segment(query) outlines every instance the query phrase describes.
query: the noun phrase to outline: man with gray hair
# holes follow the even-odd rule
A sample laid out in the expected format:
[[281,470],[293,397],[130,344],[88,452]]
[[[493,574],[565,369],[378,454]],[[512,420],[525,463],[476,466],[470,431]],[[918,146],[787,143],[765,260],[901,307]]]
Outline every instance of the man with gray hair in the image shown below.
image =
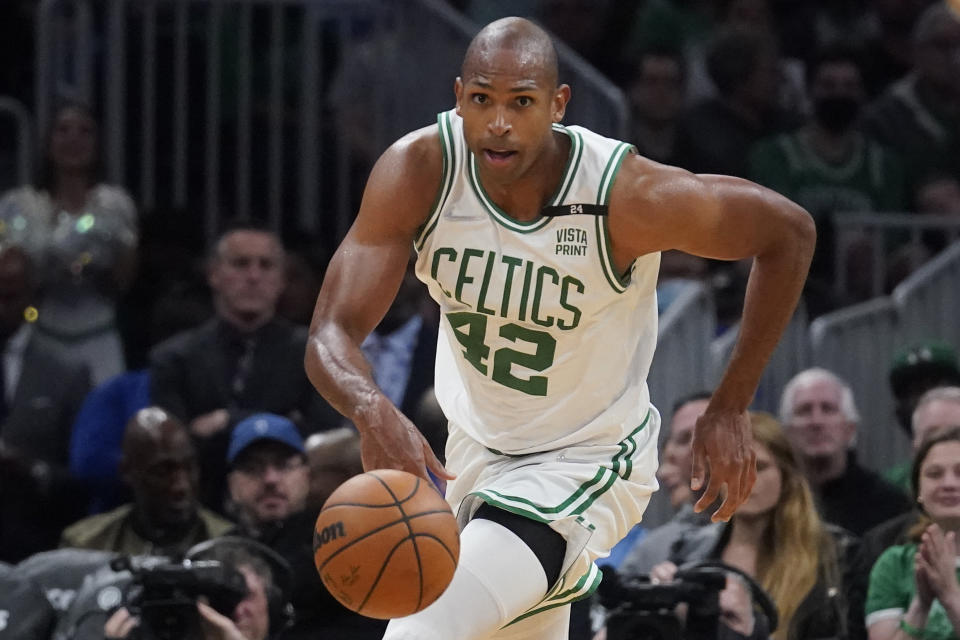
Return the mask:
[[841,526],[858,535],[870,528],[909,509],[910,503],[903,494],[875,473],[859,465],[852,447],[860,419],[850,386],[833,372],[820,368],[810,368],[796,375],[785,385],[780,404],[780,416],[788,438],[802,465],[806,477],[817,498],[821,516],[828,522]]

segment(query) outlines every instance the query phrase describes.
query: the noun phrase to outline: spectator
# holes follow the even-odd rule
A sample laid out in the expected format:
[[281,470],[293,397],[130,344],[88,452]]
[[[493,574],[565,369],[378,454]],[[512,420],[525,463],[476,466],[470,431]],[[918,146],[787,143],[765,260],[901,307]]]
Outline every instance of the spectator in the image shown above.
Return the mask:
[[[282,602],[287,594],[281,586],[290,570],[285,563],[268,549],[262,549],[250,541],[232,538],[223,538],[191,550],[190,556],[191,560],[215,561],[228,568],[236,570],[243,577],[247,593],[228,616],[214,609],[209,602],[198,599],[199,627],[182,640],[267,640],[280,637],[277,632],[282,629]],[[124,606],[114,612],[103,627],[103,637],[108,640],[132,637],[131,632],[141,626],[141,620]]]
[[68,527],[63,533],[60,546],[108,551],[132,555],[163,555],[178,557],[194,544],[222,534],[231,528],[232,524],[198,505],[196,496],[198,471],[194,449],[185,425],[164,410],[155,406],[139,410],[128,423],[123,441],[123,451],[120,466],[122,476],[133,491],[133,502],[107,513],[88,517]]
[[960,367],[957,354],[953,347],[943,342],[932,341],[910,346],[895,354],[889,375],[890,387],[894,397],[896,417],[899,425],[909,437],[913,438],[912,425],[912,417],[919,398],[930,389],[940,386],[960,386]]
[[0,216],[7,223],[3,231],[13,242],[22,242],[37,262],[43,284],[36,326],[67,356],[81,360],[88,365],[95,384],[125,370],[123,346],[116,325],[116,300],[132,281],[138,240],[137,215],[134,203],[122,188],[101,182],[97,123],[91,109],[79,102],[65,102],[55,112],[47,136],[40,174],[35,184],[24,186],[8,193],[0,201]]
[[89,387],[89,377],[85,366],[65,360],[47,338],[39,334],[33,322],[24,322],[25,317],[34,320],[36,311],[32,305],[36,283],[29,255],[18,246],[0,247],[0,342],[3,356],[0,362],[0,561],[16,562],[35,552],[55,547],[61,528],[84,513],[84,497],[66,469],[71,425]]
[[317,394],[306,377],[302,363],[307,331],[275,316],[276,305],[284,284],[283,273],[284,251],[276,235],[260,227],[240,225],[226,231],[214,245],[208,268],[208,281],[213,292],[216,317],[197,328],[179,333],[152,349],[150,369],[152,401],[186,422],[197,444],[201,468],[201,502],[215,510],[222,510],[225,491],[225,454],[232,425],[254,412],[267,411],[290,417],[305,435],[340,424],[340,416]]
[[[960,426],[960,386],[937,386],[924,393],[917,402],[912,415],[912,448],[914,455],[932,431],[949,426]],[[907,495],[911,495],[910,479],[911,463],[901,463],[889,469],[885,474],[885,478],[892,484],[901,488]]]
[[960,15],[950,10],[947,2],[930,3],[917,20],[913,29],[913,67],[910,73],[889,87],[866,111],[864,124],[867,131],[902,155],[910,172],[909,177],[912,192],[916,189],[920,178],[934,170],[944,170],[955,174],[960,168],[960,72]]
[[859,418],[852,391],[847,383],[831,372],[820,368],[812,368],[797,374],[786,384],[781,398],[780,413],[787,437],[795,451],[807,480],[817,497],[821,518],[861,536],[867,529],[910,509],[910,503],[897,488],[884,481],[879,475],[858,465],[853,448]]
[[310,474],[305,446],[299,432],[289,419],[275,414],[255,414],[240,422],[233,431],[227,453],[229,490],[239,523],[235,533],[261,542],[275,551],[288,562],[293,572],[291,598],[296,614],[296,622],[284,637],[293,640],[322,637],[379,640],[387,623],[363,617],[346,609],[335,600],[324,587],[314,566],[312,544],[316,513],[305,508],[310,489]]
[[796,457],[778,422],[768,414],[751,412],[757,467],[757,479],[750,497],[736,512],[730,522],[690,528],[677,539],[669,561],[657,565],[651,572],[652,579],[663,582],[672,580],[678,566],[709,560],[720,561],[743,571],[755,579],[776,603],[780,623],[772,637],[776,640],[799,640],[809,638],[843,637],[847,614],[842,580],[843,568],[855,541],[848,532],[824,523],[817,515],[813,499]]
[[344,482],[356,475],[363,473],[359,434],[352,427],[343,427],[330,431],[313,434],[305,441],[310,478],[309,490],[306,502],[308,512],[318,513],[332,492]]
[[[845,300],[830,302],[834,297],[835,270],[833,214],[856,212],[902,212],[907,205],[904,170],[900,159],[856,127],[866,95],[860,62],[852,50],[841,46],[834,46],[820,51],[808,67],[808,91],[813,103],[813,119],[796,131],[761,140],[752,149],[750,155],[750,178],[798,202],[813,215],[818,227],[818,244],[807,283],[806,305],[811,315],[819,315]],[[860,250],[850,253],[859,260],[845,263],[848,287],[854,294],[852,299],[863,299],[872,295],[872,264],[863,250],[864,238],[848,239]]]
[[629,140],[635,144],[640,154],[664,164],[677,164],[675,147],[678,123],[684,103],[685,63],[682,53],[678,50],[650,48],[639,54],[627,90],[631,113],[631,135]]
[[[850,592],[851,615],[849,627],[851,640],[865,640],[864,607],[870,571],[876,561],[883,551],[892,546],[909,542],[909,532],[918,515],[916,510],[912,510],[870,529],[865,534],[853,565]],[[922,396],[913,414],[914,457],[931,434],[953,427],[960,427],[960,387],[935,387]],[[907,465],[907,474],[904,483],[907,493],[912,497],[914,492],[910,480],[913,464]]]
[[699,102],[682,118],[677,150],[679,166],[697,173],[715,173],[744,177],[748,175],[747,157],[750,146],[760,138],[789,128],[792,124],[779,107],[779,77],[776,39],[769,32],[739,26],[720,29],[711,41],[707,55],[707,70],[716,87],[718,95]]
[[956,537],[960,527],[960,426],[933,433],[924,443],[916,455],[912,475],[914,498],[922,513],[910,531],[908,544],[891,546],[879,557],[870,574],[868,595],[865,610],[866,624],[871,640],[889,640],[908,637],[941,640],[956,638],[960,632],[960,578],[957,566],[958,551]]
[[690,488],[692,465],[692,440],[695,423],[708,405],[711,393],[703,391],[682,398],[675,403],[668,433],[663,449],[661,464],[657,472],[662,487],[667,490],[675,515],[667,522],[652,531],[631,550],[622,564],[621,572],[628,575],[648,574],[655,565],[668,559],[671,547],[679,534],[693,526],[700,526],[709,523],[710,508],[698,514],[693,511],[695,497]]

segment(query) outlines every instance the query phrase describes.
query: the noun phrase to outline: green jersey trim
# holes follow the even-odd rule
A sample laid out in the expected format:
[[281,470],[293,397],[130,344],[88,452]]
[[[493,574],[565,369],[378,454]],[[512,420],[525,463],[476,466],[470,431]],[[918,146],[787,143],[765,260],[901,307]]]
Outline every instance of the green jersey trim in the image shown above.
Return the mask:
[[473,494],[491,504],[516,514],[546,523],[551,522],[564,512],[574,515],[582,514],[620,478],[628,480],[633,471],[632,458],[638,447],[635,438],[649,423],[651,413],[648,409],[646,417],[619,445],[619,451],[613,456],[609,467],[605,466],[599,467],[593,477],[583,483],[569,496],[556,506],[544,506],[522,497],[507,495],[491,489],[479,490]]
[[415,241],[415,247],[418,253],[422,248],[427,238],[435,228],[439,220],[440,213],[452,189],[456,163],[456,147],[452,135],[449,111],[437,115],[443,161],[441,187],[437,194],[429,215]]
[[[626,290],[630,280],[628,276],[622,277],[618,275],[616,267],[613,261],[607,217],[597,217],[595,221],[599,251],[598,252],[604,275],[615,292],[622,293]],[[603,205],[608,204],[610,193],[616,177],[627,153],[636,151],[634,146],[622,141],[616,148],[610,158],[603,172],[597,194],[597,203]]]
[[598,190],[597,201],[598,204],[608,204],[609,197],[612,186],[619,171],[623,161],[628,152],[636,152],[635,147],[631,144],[622,141],[615,149],[603,172]]
[[611,246],[609,235],[607,216],[597,216],[595,219],[595,224],[599,257],[604,275],[613,290],[618,293],[624,293],[629,283],[629,277],[620,277],[617,273],[617,269],[613,262]]
[[576,584],[568,590],[546,598],[538,605],[514,619],[505,626],[509,626],[536,614],[581,600],[590,596],[596,591],[602,579],[602,574],[594,563],[587,573],[580,577]]
[[[551,222],[552,217],[540,216],[526,222],[515,220],[493,202],[480,181],[475,154],[470,153],[468,162],[470,183],[478,199],[496,222],[509,229],[521,233],[528,233],[536,231],[544,227]],[[571,139],[571,145],[563,175],[557,190],[549,202],[550,207],[560,203],[569,192],[579,166],[583,151],[583,141],[579,133],[555,125],[554,130],[565,134]]]

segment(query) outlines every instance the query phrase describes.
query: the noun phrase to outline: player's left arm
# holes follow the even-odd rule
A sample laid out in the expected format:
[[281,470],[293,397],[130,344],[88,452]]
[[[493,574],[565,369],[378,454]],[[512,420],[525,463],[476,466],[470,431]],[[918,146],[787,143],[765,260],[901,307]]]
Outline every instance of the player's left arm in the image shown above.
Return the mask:
[[726,371],[695,431],[693,486],[699,489],[709,468],[709,484],[697,507],[701,509],[716,499],[722,484],[727,484],[727,497],[713,519],[729,519],[736,507],[749,496],[755,474],[749,424],[746,414],[763,371],[798,302],[814,251],[816,233],[812,219],[803,208],[773,191],[746,180],[726,176],[697,175],[631,155],[624,162],[611,194],[609,223],[613,255],[618,266],[624,269],[637,257],[655,251],[677,249],[703,257],[723,260],[754,259],[747,286],[740,334]]

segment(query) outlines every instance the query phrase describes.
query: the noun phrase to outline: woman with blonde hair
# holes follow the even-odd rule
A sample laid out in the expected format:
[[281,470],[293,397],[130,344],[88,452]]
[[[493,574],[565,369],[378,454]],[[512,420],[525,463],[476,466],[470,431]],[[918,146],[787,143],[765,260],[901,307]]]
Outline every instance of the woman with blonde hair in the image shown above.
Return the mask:
[[812,494],[778,421],[768,413],[751,412],[757,467],[757,479],[750,497],[736,512],[729,523],[718,523],[685,532],[675,543],[669,561],[656,566],[651,573],[651,580],[662,582],[673,579],[678,567],[705,561],[718,561],[742,571],[752,577],[770,596],[777,608],[780,623],[772,637],[778,640],[798,640],[846,637],[846,611],[841,580],[841,560],[847,558],[854,541],[853,536],[844,530],[822,522],[817,512]]

